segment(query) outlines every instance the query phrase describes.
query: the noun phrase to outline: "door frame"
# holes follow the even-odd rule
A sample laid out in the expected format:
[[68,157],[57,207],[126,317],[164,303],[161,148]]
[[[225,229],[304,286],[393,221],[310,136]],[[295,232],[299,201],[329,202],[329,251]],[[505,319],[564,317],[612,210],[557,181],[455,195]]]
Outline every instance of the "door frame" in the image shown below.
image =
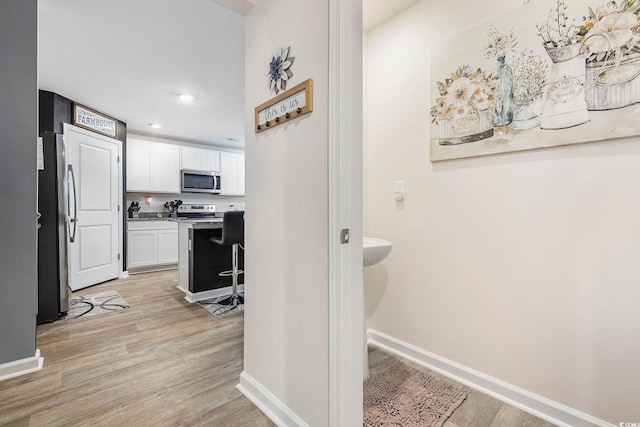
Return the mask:
[[[329,59],[328,143],[329,267],[329,426],[350,426],[363,425],[363,378],[364,308],[362,253],[363,194],[363,50],[362,0],[329,0]],[[340,231],[346,228],[350,230],[349,244],[341,244]]]
[[123,168],[122,141],[81,128],[68,123],[63,123],[63,134],[66,136],[69,130],[88,136],[102,139],[111,143],[116,143],[118,150],[117,158],[118,178],[117,188],[119,189],[118,194],[118,247],[118,278],[123,278],[129,276],[124,273],[123,267],[124,259],[124,246],[123,231],[124,227],[122,214],[124,203],[123,180]]

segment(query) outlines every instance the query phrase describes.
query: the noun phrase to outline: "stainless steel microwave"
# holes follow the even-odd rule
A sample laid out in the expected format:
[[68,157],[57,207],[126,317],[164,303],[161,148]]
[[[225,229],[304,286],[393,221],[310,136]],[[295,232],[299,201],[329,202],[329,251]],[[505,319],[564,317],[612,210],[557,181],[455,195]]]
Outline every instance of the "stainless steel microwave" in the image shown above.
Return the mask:
[[221,181],[219,173],[212,171],[207,171],[187,169],[182,169],[181,174],[181,191],[189,193],[211,193],[215,194],[220,193],[221,187]]

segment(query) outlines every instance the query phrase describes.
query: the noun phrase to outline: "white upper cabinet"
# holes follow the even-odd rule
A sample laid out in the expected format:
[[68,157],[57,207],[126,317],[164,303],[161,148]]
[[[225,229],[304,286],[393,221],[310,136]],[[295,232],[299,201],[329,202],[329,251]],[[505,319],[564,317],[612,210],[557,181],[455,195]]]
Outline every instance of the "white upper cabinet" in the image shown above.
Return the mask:
[[216,151],[203,149],[201,152],[200,162],[202,170],[220,172],[220,152]]
[[246,155],[242,154],[239,159],[239,169],[238,176],[239,182],[238,187],[239,185],[239,191],[240,195],[244,196],[245,194],[245,156]]
[[152,185],[151,161],[152,157],[151,150],[151,145],[146,142],[128,139],[127,144],[127,191],[151,191]]
[[220,172],[220,154],[218,151],[189,147],[180,147],[181,161],[181,169],[189,169]]
[[147,141],[128,139],[127,144],[127,191],[135,192],[171,193],[176,194],[180,193],[180,150],[178,146]]
[[181,164],[181,169],[187,169],[200,170],[200,150],[195,148],[181,147],[180,146]]
[[245,190],[245,176],[244,154],[238,153],[223,152],[207,149],[174,145],[134,139],[127,139],[127,192],[143,192],[179,194],[181,190],[180,181],[180,169],[188,169],[219,172],[221,176],[221,195],[244,196]]
[[244,176],[244,154],[221,152],[220,157],[221,195],[225,195],[244,196],[245,187],[244,184],[245,181]]
[[154,192],[159,192],[180,193],[181,189],[180,182],[180,156],[179,147],[173,145],[163,144],[154,144],[152,168],[153,174],[153,188]]

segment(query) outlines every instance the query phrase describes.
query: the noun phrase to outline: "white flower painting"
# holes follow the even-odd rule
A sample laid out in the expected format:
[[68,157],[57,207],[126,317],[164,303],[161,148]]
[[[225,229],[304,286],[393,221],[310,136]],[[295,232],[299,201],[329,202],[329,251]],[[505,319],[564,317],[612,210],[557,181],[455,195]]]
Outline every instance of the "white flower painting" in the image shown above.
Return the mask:
[[640,123],[635,112],[640,106],[640,0],[601,1],[569,0],[528,0],[519,8],[432,47],[431,69],[430,138],[430,160],[435,161],[606,140],[640,134]]

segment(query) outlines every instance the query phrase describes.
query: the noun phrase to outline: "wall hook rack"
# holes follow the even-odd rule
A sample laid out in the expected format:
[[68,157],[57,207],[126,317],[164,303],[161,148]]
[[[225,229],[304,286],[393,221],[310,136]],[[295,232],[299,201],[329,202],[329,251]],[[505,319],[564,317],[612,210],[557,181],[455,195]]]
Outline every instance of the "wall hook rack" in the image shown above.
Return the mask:
[[[277,126],[293,119],[298,118],[313,111],[313,91],[312,78],[307,80],[284,92],[279,95],[255,108],[255,131],[258,133]],[[292,115],[294,111],[296,115]]]

